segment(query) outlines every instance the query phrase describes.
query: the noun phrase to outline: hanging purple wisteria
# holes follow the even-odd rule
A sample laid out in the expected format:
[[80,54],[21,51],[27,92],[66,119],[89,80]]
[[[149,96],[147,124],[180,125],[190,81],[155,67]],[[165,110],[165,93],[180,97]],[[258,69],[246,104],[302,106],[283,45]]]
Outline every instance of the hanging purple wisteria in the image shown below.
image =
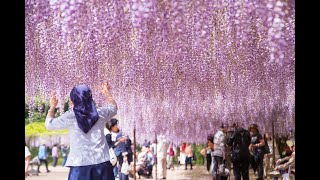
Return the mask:
[[175,142],[187,141],[192,142],[205,142],[207,134],[215,132],[221,122],[230,123],[236,121],[246,128],[251,123],[257,123],[263,131],[271,131],[272,112],[277,109],[276,133],[283,134],[288,132],[290,127],[294,129],[295,113],[295,26],[295,0],[237,0],[231,1],[219,0],[110,0],[25,0],[25,45],[26,49],[25,74],[26,102],[32,110],[35,106],[35,96],[44,101],[48,100],[51,90],[56,90],[60,101],[60,112],[63,113],[63,104],[67,99],[73,86],[82,82],[89,85],[93,91],[93,97],[99,106],[106,102],[100,90],[102,83],[108,80],[112,88],[112,93],[119,106],[118,116],[122,129],[131,135],[135,123],[138,142],[156,134],[163,134]]

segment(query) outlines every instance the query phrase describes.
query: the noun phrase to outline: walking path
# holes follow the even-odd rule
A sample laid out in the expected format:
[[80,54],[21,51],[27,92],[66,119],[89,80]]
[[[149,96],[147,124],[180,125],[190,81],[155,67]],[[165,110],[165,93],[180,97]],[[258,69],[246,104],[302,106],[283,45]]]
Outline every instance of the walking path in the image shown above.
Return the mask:
[[[205,166],[195,166],[194,165],[193,170],[187,169],[189,170],[184,170],[184,166],[180,166],[180,167],[175,166],[175,170],[167,170],[167,179],[170,180],[212,180],[212,176],[208,174]],[[39,173],[39,176],[29,176],[25,179],[30,180],[67,180],[68,178],[69,168],[65,167],[58,166],[54,168],[51,166],[48,168],[52,171],[46,174],[45,167],[41,165],[40,170],[43,173]],[[252,180],[256,179],[254,175],[253,176],[253,172],[250,168],[250,180],[252,179]],[[153,177],[155,180],[155,168],[153,168]],[[232,173],[231,176],[229,180],[234,180],[233,175]],[[141,177],[141,179],[145,179],[147,178]],[[269,178],[265,178],[265,180],[269,180]],[[130,178],[130,180],[134,179]]]

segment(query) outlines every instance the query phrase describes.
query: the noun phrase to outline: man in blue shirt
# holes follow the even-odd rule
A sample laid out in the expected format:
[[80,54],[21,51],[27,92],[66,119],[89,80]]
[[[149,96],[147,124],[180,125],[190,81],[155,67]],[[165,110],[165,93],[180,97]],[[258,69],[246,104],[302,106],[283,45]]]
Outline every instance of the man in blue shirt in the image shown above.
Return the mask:
[[43,162],[44,162],[46,167],[47,173],[51,171],[48,169],[48,165],[47,158],[48,156],[47,155],[46,146],[44,142],[43,144],[39,146],[38,159],[39,157],[40,163],[38,166],[38,173],[40,173],[40,171],[39,170],[42,163]]

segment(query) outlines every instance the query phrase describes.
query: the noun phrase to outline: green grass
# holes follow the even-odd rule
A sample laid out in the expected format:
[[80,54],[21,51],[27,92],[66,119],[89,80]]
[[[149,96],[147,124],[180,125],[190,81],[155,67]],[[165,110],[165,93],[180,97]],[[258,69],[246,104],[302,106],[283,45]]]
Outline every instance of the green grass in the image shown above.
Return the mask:
[[68,134],[68,130],[58,130],[48,131],[45,127],[45,123],[43,122],[34,122],[25,126],[25,136],[40,136],[51,135],[55,135]]
[[204,161],[204,157],[202,156],[200,152],[202,149],[203,147],[204,149],[204,145],[200,144],[193,144],[193,147],[192,148],[195,153],[196,158],[197,159],[192,162],[196,165],[203,165]]

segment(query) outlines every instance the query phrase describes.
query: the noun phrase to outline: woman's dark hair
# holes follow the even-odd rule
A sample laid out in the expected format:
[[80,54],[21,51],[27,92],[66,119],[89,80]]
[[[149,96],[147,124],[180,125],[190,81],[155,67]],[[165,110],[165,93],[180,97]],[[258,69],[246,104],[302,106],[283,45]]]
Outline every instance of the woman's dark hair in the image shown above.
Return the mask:
[[238,123],[234,122],[233,122],[231,127],[235,129],[239,127]]
[[114,118],[110,119],[108,122],[107,120],[106,127],[110,132],[111,130],[111,128],[116,125],[118,124],[118,120]]
[[207,140],[211,142],[212,144],[213,142],[214,136],[215,135],[212,134],[208,135]]
[[226,123],[221,123],[220,128],[227,128],[228,126],[228,124]]
[[251,124],[248,129],[249,133],[252,129],[256,130],[256,133],[259,133],[258,126],[257,124]]

